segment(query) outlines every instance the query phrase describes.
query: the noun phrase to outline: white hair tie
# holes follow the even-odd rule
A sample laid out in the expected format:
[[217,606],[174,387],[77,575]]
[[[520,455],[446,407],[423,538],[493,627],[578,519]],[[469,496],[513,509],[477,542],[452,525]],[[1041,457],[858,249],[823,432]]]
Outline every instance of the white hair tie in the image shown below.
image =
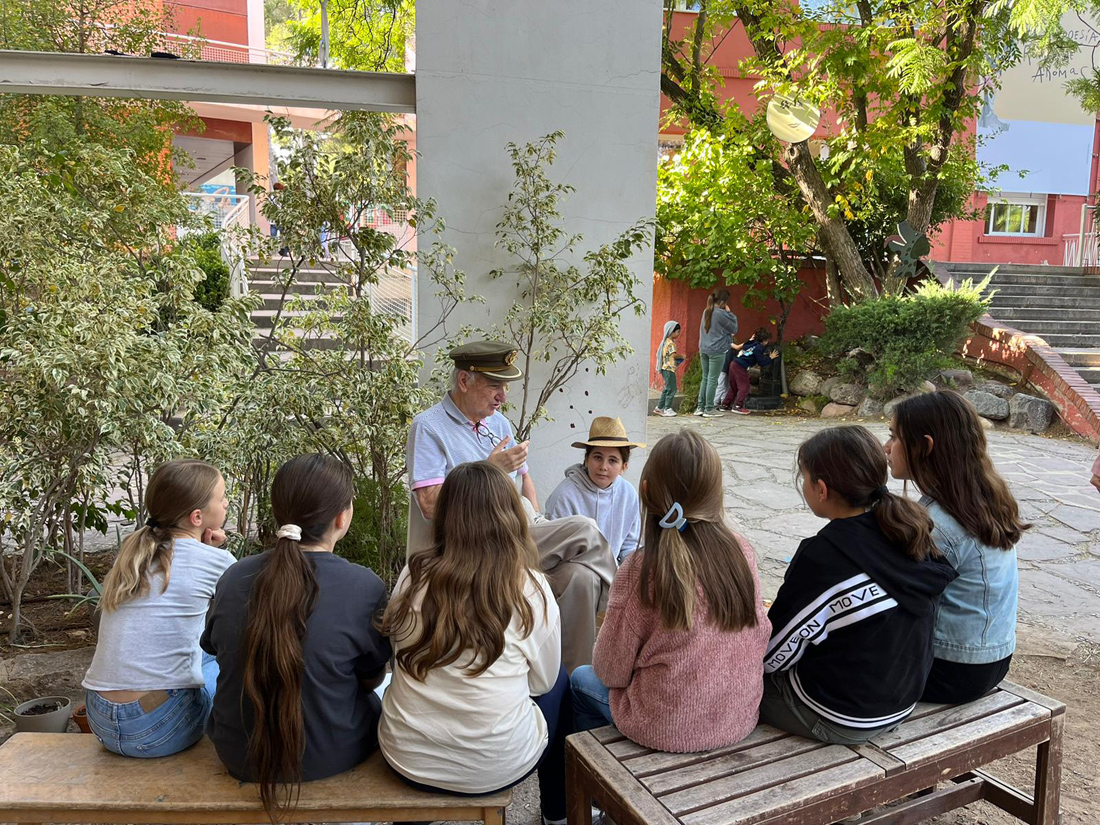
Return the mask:
[[279,527],[276,534],[278,538],[286,538],[297,542],[301,542],[302,532],[299,526],[292,524],[287,524]]

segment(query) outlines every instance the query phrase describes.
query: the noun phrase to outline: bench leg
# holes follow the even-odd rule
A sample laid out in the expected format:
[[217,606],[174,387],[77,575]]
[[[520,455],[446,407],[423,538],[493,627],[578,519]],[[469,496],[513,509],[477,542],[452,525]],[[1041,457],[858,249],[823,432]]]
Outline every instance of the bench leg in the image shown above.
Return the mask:
[[483,809],[483,814],[482,818],[485,825],[504,825],[505,821],[505,809],[502,807],[487,807]]
[[1051,731],[1049,740],[1039,745],[1037,749],[1034,799],[1035,811],[1035,825],[1057,825],[1060,818],[1060,792],[1063,746],[1064,714],[1060,714],[1051,718]]
[[589,788],[586,768],[580,764],[572,748],[566,748],[566,759],[567,820],[568,825],[592,825],[592,818],[591,805],[592,796]]

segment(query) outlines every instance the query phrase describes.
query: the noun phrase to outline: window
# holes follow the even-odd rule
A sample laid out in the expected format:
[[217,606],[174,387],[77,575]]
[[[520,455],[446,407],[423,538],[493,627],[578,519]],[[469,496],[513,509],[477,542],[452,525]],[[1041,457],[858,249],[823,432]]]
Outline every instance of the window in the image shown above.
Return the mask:
[[1046,198],[1002,193],[1000,197],[990,200],[986,208],[986,218],[985,235],[1018,235],[1041,236],[1045,235],[1046,211]]
[[673,9],[680,11],[700,11],[700,4],[699,0],[674,0]]

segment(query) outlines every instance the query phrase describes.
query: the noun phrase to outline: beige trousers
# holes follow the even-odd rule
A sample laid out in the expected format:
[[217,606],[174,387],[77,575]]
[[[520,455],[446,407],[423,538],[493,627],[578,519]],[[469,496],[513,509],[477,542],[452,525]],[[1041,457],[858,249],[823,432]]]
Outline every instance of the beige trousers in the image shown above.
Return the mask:
[[[540,565],[550,584],[558,603],[562,628],[562,662],[569,673],[580,665],[591,664],[596,632],[596,614],[604,606],[617,566],[608,543],[592,519],[577,515],[549,521],[534,514],[527,500],[523,500],[531,520],[530,530],[539,553]],[[422,514],[414,495],[410,496],[408,556],[431,545],[431,524]]]

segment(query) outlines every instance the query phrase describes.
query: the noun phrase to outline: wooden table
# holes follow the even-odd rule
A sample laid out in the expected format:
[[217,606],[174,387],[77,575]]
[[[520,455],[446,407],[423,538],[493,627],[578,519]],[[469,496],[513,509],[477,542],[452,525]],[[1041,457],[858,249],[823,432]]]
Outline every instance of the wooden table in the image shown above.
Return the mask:
[[[826,825],[886,803],[900,803],[862,818],[859,825],[908,825],[984,798],[1030,825],[1057,825],[1065,705],[1006,681],[988,696],[963,706],[921,705],[901,727],[859,747],[830,745],[791,735],[763,724],[737,745],[705,753],[670,754],[635,745],[612,726],[571,736],[567,741],[567,783],[569,795],[569,825],[591,825],[591,803],[599,805],[618,825]],[[992,762],[1031,747],[1037,750],[1033,796],[1021,792],[979,770]]]
[[[239,782],[228,775],[207,738],[181,754],[157,759],[124,758],[106,751],[94,736],[70,734],[19,734],[0,746],[0,822],[37,823],[269,823],[269,819],[259,801],[257,785]],[[342,775],[302,784],[298,807],[283,820],[288,823],[453,820],[483,821],[488,825],[503,825],[505,807],[511,802],[511,791],[477,797],[464,797],[418,791],[405,784],[377,752],[365,762]]]

